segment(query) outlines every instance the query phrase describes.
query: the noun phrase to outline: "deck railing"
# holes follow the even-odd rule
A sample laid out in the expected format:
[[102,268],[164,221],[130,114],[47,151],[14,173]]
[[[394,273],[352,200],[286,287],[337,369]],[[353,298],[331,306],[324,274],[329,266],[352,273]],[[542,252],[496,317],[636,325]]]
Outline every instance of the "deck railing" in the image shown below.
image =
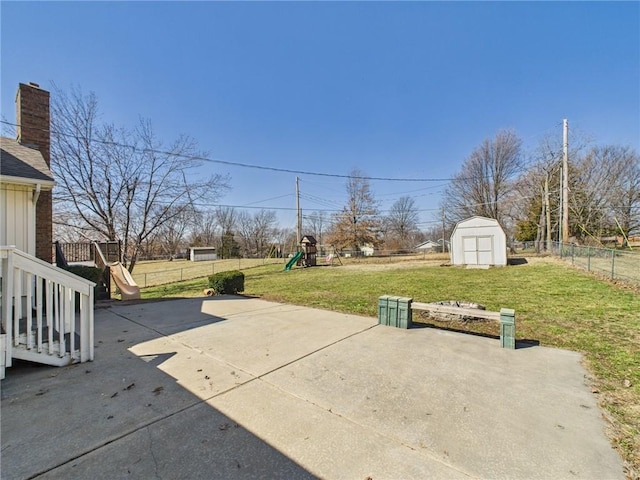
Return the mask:
[[[60,250],[67,263],[90,262],[98,263],[100,255],[108,262],[120,261],[121,244],[117,241],[98,242],[94,241],[87,241],[85,242],[54,242],[54,247],[57,243]],[[57,253],[54,248],[54,255],[57,255]]]

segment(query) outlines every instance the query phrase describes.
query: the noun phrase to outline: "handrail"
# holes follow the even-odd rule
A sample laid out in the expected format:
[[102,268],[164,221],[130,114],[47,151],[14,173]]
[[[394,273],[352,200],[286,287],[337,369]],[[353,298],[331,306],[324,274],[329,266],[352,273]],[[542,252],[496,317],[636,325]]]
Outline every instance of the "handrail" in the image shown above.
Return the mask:
[[[2,309],[0,321],[7,336],[6,365],[11,366],[11,358],[19,358],[59,366],[78,361],[83,362],[93,359],[94,323],[94,291],[95,283],[66,271],[17,249],[13,246],[0,246],[0,256],[2,267]],[[75,336],[79,335],[79,346]]]
[[[94,260],[95,264],[99,267],[103,269],[110,265],[109,264],[106,259],[99,245],[96,241],[92,241],[93,248],[96,253]],[[98,259],[100,259],[100,262],[98,262]]]
[[20,267],[30,273],[48,277],[46,278],[57,283],[62,283],[79,292],[88,295],[90,291],[96,284],[87,279],[85,279],[65,270],[60,269],[45,261],[27,254],[17,249],[13,246],[7,247],[3,246],[0,249],[0,256],[5,259],[10,252],[15,256],[13,261],[14,267]]

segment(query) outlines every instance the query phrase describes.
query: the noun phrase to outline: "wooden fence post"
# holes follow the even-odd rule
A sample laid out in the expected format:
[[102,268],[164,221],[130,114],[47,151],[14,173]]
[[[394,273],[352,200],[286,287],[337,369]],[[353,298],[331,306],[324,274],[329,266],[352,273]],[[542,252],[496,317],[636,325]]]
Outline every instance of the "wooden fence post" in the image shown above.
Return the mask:
[[615,276],[615,250],[612,249],[611,252],[612,252],[611,261],[611,279],[613,280]]

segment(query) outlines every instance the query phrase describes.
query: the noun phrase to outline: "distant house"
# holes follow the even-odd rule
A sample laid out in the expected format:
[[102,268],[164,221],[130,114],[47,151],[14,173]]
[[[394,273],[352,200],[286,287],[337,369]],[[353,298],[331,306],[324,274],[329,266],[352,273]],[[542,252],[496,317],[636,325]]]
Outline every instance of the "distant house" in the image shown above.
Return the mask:
[[376,251],[375,247],[371,244],[367,243],[359,247],[360,253],[364,256],[374,256],[376,252]]
[[441,244],[437,242],[430,240],[428,240],[414,247],[414,249],[420,252],[425,252],[429,253],[433,252],[437,252],[441,251]]
[[503,266],[507,264],[506,235],[497,220],[479,216],[474,216],[459,222],[455,227],[451,237],[451,260],[454,265],[483,266],[499,265]]

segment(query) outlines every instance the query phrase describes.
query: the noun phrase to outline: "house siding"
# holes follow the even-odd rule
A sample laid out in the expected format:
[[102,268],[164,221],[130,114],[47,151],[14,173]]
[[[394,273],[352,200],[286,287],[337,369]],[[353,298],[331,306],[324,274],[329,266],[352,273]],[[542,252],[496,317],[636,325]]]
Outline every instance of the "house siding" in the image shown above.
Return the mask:
[[24,186],[3,184],[0,190],[0,245],[14,245],[19,249],[32,255],[35,254],[36,249],[35,234],[35,214],[32,202],[32,197],[33,193],[31,188]]

